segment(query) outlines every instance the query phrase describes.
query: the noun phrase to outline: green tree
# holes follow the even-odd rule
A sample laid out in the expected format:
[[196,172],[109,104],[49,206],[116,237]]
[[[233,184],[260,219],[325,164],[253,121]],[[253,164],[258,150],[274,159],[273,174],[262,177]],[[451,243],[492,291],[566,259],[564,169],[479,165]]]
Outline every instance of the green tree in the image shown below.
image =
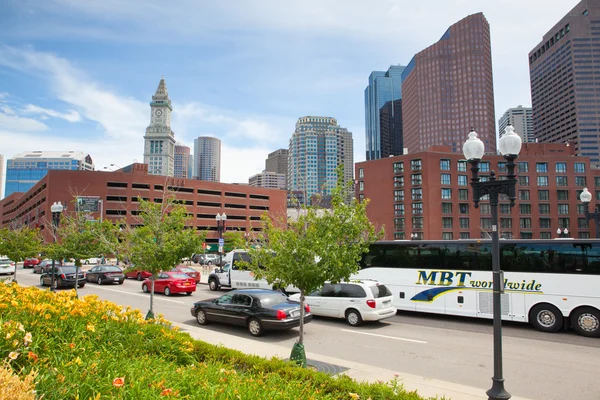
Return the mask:
[[345,202],[349,188],[343,185],[341,166],[338,170],[338,185],[332,190],[331,209],[318,209],[314,207],[304,207],[299,210],[297,219],[278,224],[266,215],[262,215],[263,229],[259,245],[249,251],[252,259],[249,267],[257,278],[266,279],[269,283],[282,287],[293,286],[300,290],[300,305],[301,311],[299,339],[292,352],[292,357],[305,366],[306,362],[303,345],[304,333],[305,295],[319,289],[326,282],[336,283],[347,280],[358,271],[358,263],[363,253],[367,252],[370,244],[382,236],[384,231],[376,232],[366,213],[368,200]]
[[26,226],[12,228],[4,228],[0,230],[0,254],[5,255],[10,259],[15,262],[15,272],[12,280],[17,284],[17,263],[25,260],[25,258],[38,256],[42,249],[43,240],[38,229],[32,229]]
[[141,268],[151,273],[150,306],[146,319],[154,318],[153,304],[154,296],[154,280],[159,271],[167,271],[178,265],[183,257],[188,257],[203,243],[205,233],[196,233],[195,229],[186,227],[190,219],[185,206],[175,203],[174,198],[169,196],[164,198],[161,204],[140,200],[138,220],[141,226],[126,231],[123,239],[129,242],[131,259],[137,268]]
[[223,235],[224,241],[227,246],[232,249],[244,249],[247,247],[247,243],[246,238],[243,231],[235,230],[228,230]]

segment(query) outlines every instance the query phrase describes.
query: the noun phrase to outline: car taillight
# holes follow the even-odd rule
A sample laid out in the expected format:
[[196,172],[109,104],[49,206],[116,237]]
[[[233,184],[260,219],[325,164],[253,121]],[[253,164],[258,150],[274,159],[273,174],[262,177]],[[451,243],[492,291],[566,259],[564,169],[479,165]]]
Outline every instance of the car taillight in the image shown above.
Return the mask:
[[305,311],[308,313],[310,313],[310,307],[307,303],[305,306]]
[[376,303],[375,300],[367,300],[366,303],[370,308],[374,308],[376,307]]
[[63,279],[67,279],[66,278],[65,274],[61,274],[61,276],[59,276]]
[[277,318],[278,320],[282,320],[287,318],[287,313],[285,311],[281,310],[277,310]]

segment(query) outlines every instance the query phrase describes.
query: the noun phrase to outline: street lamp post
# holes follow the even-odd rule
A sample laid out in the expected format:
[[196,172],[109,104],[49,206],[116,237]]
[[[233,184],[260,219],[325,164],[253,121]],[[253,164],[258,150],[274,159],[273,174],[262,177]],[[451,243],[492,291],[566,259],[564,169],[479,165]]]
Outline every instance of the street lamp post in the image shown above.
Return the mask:
[[508,196],[510,200],[510,206],[513,207],[516,196],[516,188],[515,161],[521,148],[522,140],[514,131],[514,127],[510,125],[506,127],[504,135],[499,139],[499,150],[507,161],[507,180],[497,180],[494,170],[491,172],[489,181],[481,181],[478,175],[480,162],[485,150],[483,142],[477,137],[477,133],[472,129],[467,140],[463,146],[464,155],[471,165],[472,178],[471,183],[473,190],[473,200],[475,208],[478,208],[480,199],[485,196],[489,196],[492,218],[492,261],[493,283],[493,330],[494,352],[494,368],[493,385],[486,393],[490,400],[503,400],[510,399],[511,395],[505,390],[502,363],[502,330],[501,307],[501,295],[504,291],[503,273],[500,269],[500,256],[498,230],[498,203],[500,193]]
[[586,221],[594,220],[596,229],[596,238],[600,238],[600,211],[597,204],[594,212],[592,213],[589,212],[589,204],[592,198],[592,194],[585,187],[580,195],[580,199],[584,205],[584,210]]
[[[219,237],[219,242],[222,242],[223,238],[223,234],[225,230],[225,226],[227,218],[226,214],[224,212],[222,215],[218,213],[215,218],[216,218]],[[222,267],[222,255],[223,251],[222,251],[220,243],[219,244],[219,267]]]
[[411,233],[411,240],[417,240],[418,238],[418,234],[416,233]]
[[557,231],[556,231],[559,238],[567,238],[569,233],[568,228],[564,228],[562,231],[561,228],[558,228]]
[[[56,231],[59,225],[60,221],[61,214],[64,208],[61,202],[54,202],[51,207],[52,221],[53,237],[53,241],[56,242]],[[55,291],[55,258],[53,255],[52,260],[51,285],[51,291]],[[76,273],[77,275],[77,270]]]

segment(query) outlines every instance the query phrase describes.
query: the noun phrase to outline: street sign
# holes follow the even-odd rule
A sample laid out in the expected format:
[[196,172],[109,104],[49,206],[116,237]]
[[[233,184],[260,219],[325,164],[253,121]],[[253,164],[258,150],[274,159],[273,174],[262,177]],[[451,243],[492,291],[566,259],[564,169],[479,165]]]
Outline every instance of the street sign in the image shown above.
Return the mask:
[[80,197],[82,196],[76,198],[76,212],[91,212],[95,213],[99,211],[99,205],[100,197]]
[[220,247],[224,246],[224,240],[223,238],[219,238],[218,243]]
[[219,246],[219,250],[218,251],[219,253],[223,253],[223,246]]

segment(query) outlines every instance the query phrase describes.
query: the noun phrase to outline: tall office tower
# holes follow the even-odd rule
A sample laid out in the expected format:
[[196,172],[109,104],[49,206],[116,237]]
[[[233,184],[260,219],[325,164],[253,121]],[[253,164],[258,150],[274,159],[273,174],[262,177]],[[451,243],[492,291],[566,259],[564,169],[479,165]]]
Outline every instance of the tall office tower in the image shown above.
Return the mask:
[[221,148],[221,142],[218,138],[202,136],[194,140],[194,151],[195,173],[196,179],[210,181],[220,182],[220,170]]
[[392,156],[403,154],[403,136],[402,113],[402,99],[387,102],[380,110],[380,130],[382,158]]
[[265,161],[265,171],[270,172],[274,172],[280,174],[287,174],[288,166],[289,149],[279,149],[267,155],[269,156]]
[[180,143],[175,144],[174,157],[174,177],[188,178],[188,170],[190,154],[190,148]]
[[[382,143],[380,121],[380,111],[387,102],[402,99],[401,77],[406,67],[399,65],[389,67],[388,71],[373,71],[369,77],[369,83],[364,92],[365,100],[365,116],[366,138],[366,160],[372,160],[390,156],[382,151]],[[395,107],[391,107],[392,115],[395,111]],[[392,140],[387,137],[387,141]],[[402,142],[401,137],[398,141]]]
[[306,116],[299,119],[296,124],[296,128],[289,142],[289,155],[287,188],[291,191],[300,191],[306,193],[305,199],[310,199],[313,195],[318,193],[324,196],[328,196],[337,183],[336,169],[340,164],[344,164],[344,185],[353,180],[353,144],[352,133],[338,125],[335,118],[328,117]]
[[30,189],[51,170],[75,170],[94,171],[94,165],[90,156],[78,151],[67,151],[63,152],[51,151],[32,151],[18,154],[7,161],[5,196],[9,195],[16,192],[26,192]]
[[249,178],[249,185],[255,187],[259,187],[280,189],[285,190],[286,188],[286,174],[269,171],[263,171],[262,173],[256,174]]
[[4,157],[1,153],[0,155],[0,199],[4,198],[3,197],[3,190],[4,184],[3,186],[4,172]]
[[403,146],[408,149],[409,154],[427,150],[430,146],[449,145],[452,152],[460,152],[471,128],[475,129],[489,152],[496,153],[496,141],[490,35],[489,25],[482,12],[469,16],[449,27],[438,42],[416,54],[402,74],[402,91]]
[[150,104],[151,108],[151,123],[146,129],[144,151],[144,163],[148,165],[148,173],[153,175],[174,176],[174,152],[175,142],[174,133],[171,129],[171,117],[172,107],[164,77],[162,77]]
[[523,142],[535,142],[535,138],[533,128],[532,108],[520,106],[513,108],[509,108],[498,121],[499,137],[503,136],[505,129],[509,124],[512,125],[521,138]]
[[194,177],[194,155],[190,153],[188,159],[187,178],[189,179],[193,179]]
[[536,138],[541,142],[572,142],[578,155],[589,156],[593,166],[600,164],[600,17],[600,2],[596,0],[583,0],[545,34],[542,41],[529,53],[529,60],[534,132]]

